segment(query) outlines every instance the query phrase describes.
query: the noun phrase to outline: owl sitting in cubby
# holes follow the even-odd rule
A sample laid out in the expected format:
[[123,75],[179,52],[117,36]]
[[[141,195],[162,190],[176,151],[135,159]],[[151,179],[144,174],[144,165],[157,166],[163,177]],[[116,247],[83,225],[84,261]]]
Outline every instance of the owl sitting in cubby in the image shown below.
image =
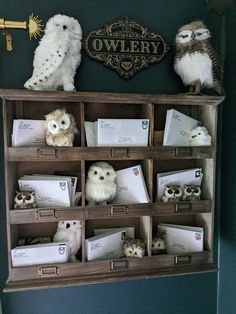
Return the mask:
[[139,239],[135,239],[129,238],[127,239],[125,239],[123,243],[123,253],[126,257],[130,257],[141,258],[145,255],[145,242]]
[[59,242],[63,241],[71,243],[70,244],[70,260],[73,262],[77,262],[76,255],[81,246],[82,236],[82,228],[81,221],[79,220],[69,220],[67,221],[59,221],[58,224],[57,230],[53,238],[53,242]]
[[23,209],[36,208],[35,193],[34,191],[16,191],[16,195],[14,199],[15,204],[14,205],[14,209]]
[[157,233],[154,237],[153,235],[152,244],[152,255],[167,253],[166,246],[166,241],[165,239],[166,235],[165,231],[161,231],[158,229],[157,228]]
[[45,116],[46,120],[45,126],[46,128],[46,142],[48,146],[57,146],[61,147],[63,146],[68,147],[72,147],[73,146],[74,138],[75,134],[78,133],[78,128],[77,130],[76,125],[74,117],[70,114],[65,111],[65,109],[58,109],[53,111]]
[[183,200],[186,201],[193,201],[200,200],[201,196],[201,187],[198,185],[184,185],[183,192]]
[[162,197],[162,201],[166,203],[171,202],[177,202],[181,200],[182,195],[182,191],[179,185],[167,185],[169,186],[165,186],[164,192]]

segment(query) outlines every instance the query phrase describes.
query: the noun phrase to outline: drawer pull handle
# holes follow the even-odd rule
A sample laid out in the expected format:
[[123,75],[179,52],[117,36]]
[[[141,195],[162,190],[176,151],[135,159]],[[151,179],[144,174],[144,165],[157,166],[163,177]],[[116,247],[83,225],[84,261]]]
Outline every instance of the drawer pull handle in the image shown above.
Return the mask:
[[43,278],[54,277],[59,276],[59,268],[57,267],[43,267],[38,269],[38,276],[39,278]]
[[192,156],[192,148],[190,147],[176,147],[175,150],[175,157],[185,157]]
[[123,260],[121,261],[117,260],[115,261],[111,261],[110,264],[110,270],[113,271],[122,270],[126,270],[130,267],[129,266],[128,260]]
[[58,158],[58,153],[57,149],[53,148],[39,148],[41,149],[37,149],[37,158],[45,159],[50,158],[56,158],[54,159]]
[[174,263],[175,265],[186,264],[190,264],[191,262],[191,255],[178,255],[180,256],[175,256]]
[[191,211],[192,209],[192,203],[187,203],[184,202],[180,203],[175,203],[174,206],[174,211],[176,212],[180,212]]
[[51,210],[38,210],[36,213],[36,219],[40,220],[49,219],[54,219],[56,218],[55,211],[54,209],[49,209]]
[[128,213],[128,207],[126,206],[111,206],[110,209],[110,215],[116,216],[116,215],[120,216],[118,215],[127,215]]
[[128,158],[130,157],[130,153],[128,148],[112,148],[111,151],[111,157],[125,158],[129,157]]

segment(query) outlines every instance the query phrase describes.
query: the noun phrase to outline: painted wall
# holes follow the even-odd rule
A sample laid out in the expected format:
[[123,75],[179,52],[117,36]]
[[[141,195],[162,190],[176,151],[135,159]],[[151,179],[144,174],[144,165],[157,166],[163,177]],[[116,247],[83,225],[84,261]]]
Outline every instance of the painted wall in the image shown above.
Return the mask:
[[[3,314],[44,314],[51,313],[65,314],[108,313],[132,313],[139,314],[143,313],[176,314],[216,314],[217,273],[186,276],[115,283],[73,287],[62,289],[56,289],[4,294],[2,298]],[[156,1],[128,0],[112,1],[105,0],[95,1],[89,0],[67,1],[63,0],[19,1],[12,1],[0,0],[0,17],[16,20],[26,19],[31,12],[37,13],[45,21],[54,14],[61,13],[73,16],[79,20],[85,33],[121,16],[127,15],[133,17],[144,24],[164,35],[169,45],[173,44],[175,33],[179,26],[198,18],[206,19],[206,6],[204,0],[160,0]],[[162,62],[139,73],[129,81],[124,81],[113,71],[90,59],[84,53],[82,63],[76,77],[76,81],[81,91],[133,92],[146,93],[175,93],[184,91],[182,84],[172,70],[173,55],[173,49]],[[4,39],[0,37],[0,88],[21,88],[31,74],[32,66],[33,51],[37,45],[37,41],[30,42],[27,38],[27,33],[22,31],[14,31],[14,53],[6,53]],[[2,287],[7,276],[6,261],[6,240],[4,222],[5,217],[4,210],[3,192],[4,188],[1,184],[0,195],[2,199],[0,209],[1,246],[0,263],[1,267],[0,278]],[[208,22],[216,29],[220,27],[211,17]],[[1,158],[1,174],[3,174],[3,162]],[[216,45],[219,41],[217,36]]]
[[236,259],[236,198],[235,194],[236,186],[235,174],[236,170],[235,166],[236,150],[236,141],[235,122],[236,108],[235,104],[236,98],[236,82],[235,78],[236,66],[235,62],[236,48],[235,34],[236,24],[236,2],[227,14],[226,23],[226,46],[225,81],[225,85],[227,92],[227,98],[223,108],[222,139],[222,196],[220,222],[220,256],[219,291],[219,298],[218,302],[219,306],[219,314],[231,314],[236,313],[236,277],[235,273]]

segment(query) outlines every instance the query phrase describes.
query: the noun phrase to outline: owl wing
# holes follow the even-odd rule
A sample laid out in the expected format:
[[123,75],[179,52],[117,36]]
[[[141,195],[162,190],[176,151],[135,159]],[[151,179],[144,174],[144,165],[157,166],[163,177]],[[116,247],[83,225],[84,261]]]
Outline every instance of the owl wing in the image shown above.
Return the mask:
[[213,67],[213,81],[217,82],[221,82],[221,81],[223,77],[223,71],[220,60],[219,56],[215,50],[212,45],[208,44],[207,46],[206,44],[206,52],[207,52],[209,56],[212,61]]
[[25,84],[24,86],[29,89],[40,89],[40,86],[46,85],[49,78],[53,76],[57,70],[61,67],[66,57],[70,45],[66,42],[63,46],[59,43],[50,48],[46,50],[45,46],[43,47],[38,46],[35,52],[34,63],[33,62],[34,70],[32,76]]

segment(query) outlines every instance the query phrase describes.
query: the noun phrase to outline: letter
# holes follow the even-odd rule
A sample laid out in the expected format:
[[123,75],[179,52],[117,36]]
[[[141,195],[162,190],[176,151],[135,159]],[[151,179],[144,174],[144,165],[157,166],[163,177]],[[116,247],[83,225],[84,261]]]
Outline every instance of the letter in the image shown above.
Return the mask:
[[125,40],[120,40],[121,46],[121,52],[128,52],[131,50],[127,47],[125,47]]
[[103,44],[101,39],[94,39],[92,42],[92,48],[93,46],[94,50],[99,51],[101,51],[103,46]]
[[157,50],[160,44],[160,41],[156,42],[151,42],[151,44],[153,47],[153,53],[157,53]]
[[[104,39],[104,42],[106,47],[108,51],[113,50],[115,52],[119,43],[119,40],[112,40]],[[110,40],[110,44],[109,42]]]
[[130,52],[139,52],[139,48],[138,45],[139,47],[139,42],[137,41],[131,41],[130,40],[131,44]]
[[149,46],[150,45],[149,42],[145,41],[141,41],[141,53],[146,53],[144,52],[149,53],[150,53]]

